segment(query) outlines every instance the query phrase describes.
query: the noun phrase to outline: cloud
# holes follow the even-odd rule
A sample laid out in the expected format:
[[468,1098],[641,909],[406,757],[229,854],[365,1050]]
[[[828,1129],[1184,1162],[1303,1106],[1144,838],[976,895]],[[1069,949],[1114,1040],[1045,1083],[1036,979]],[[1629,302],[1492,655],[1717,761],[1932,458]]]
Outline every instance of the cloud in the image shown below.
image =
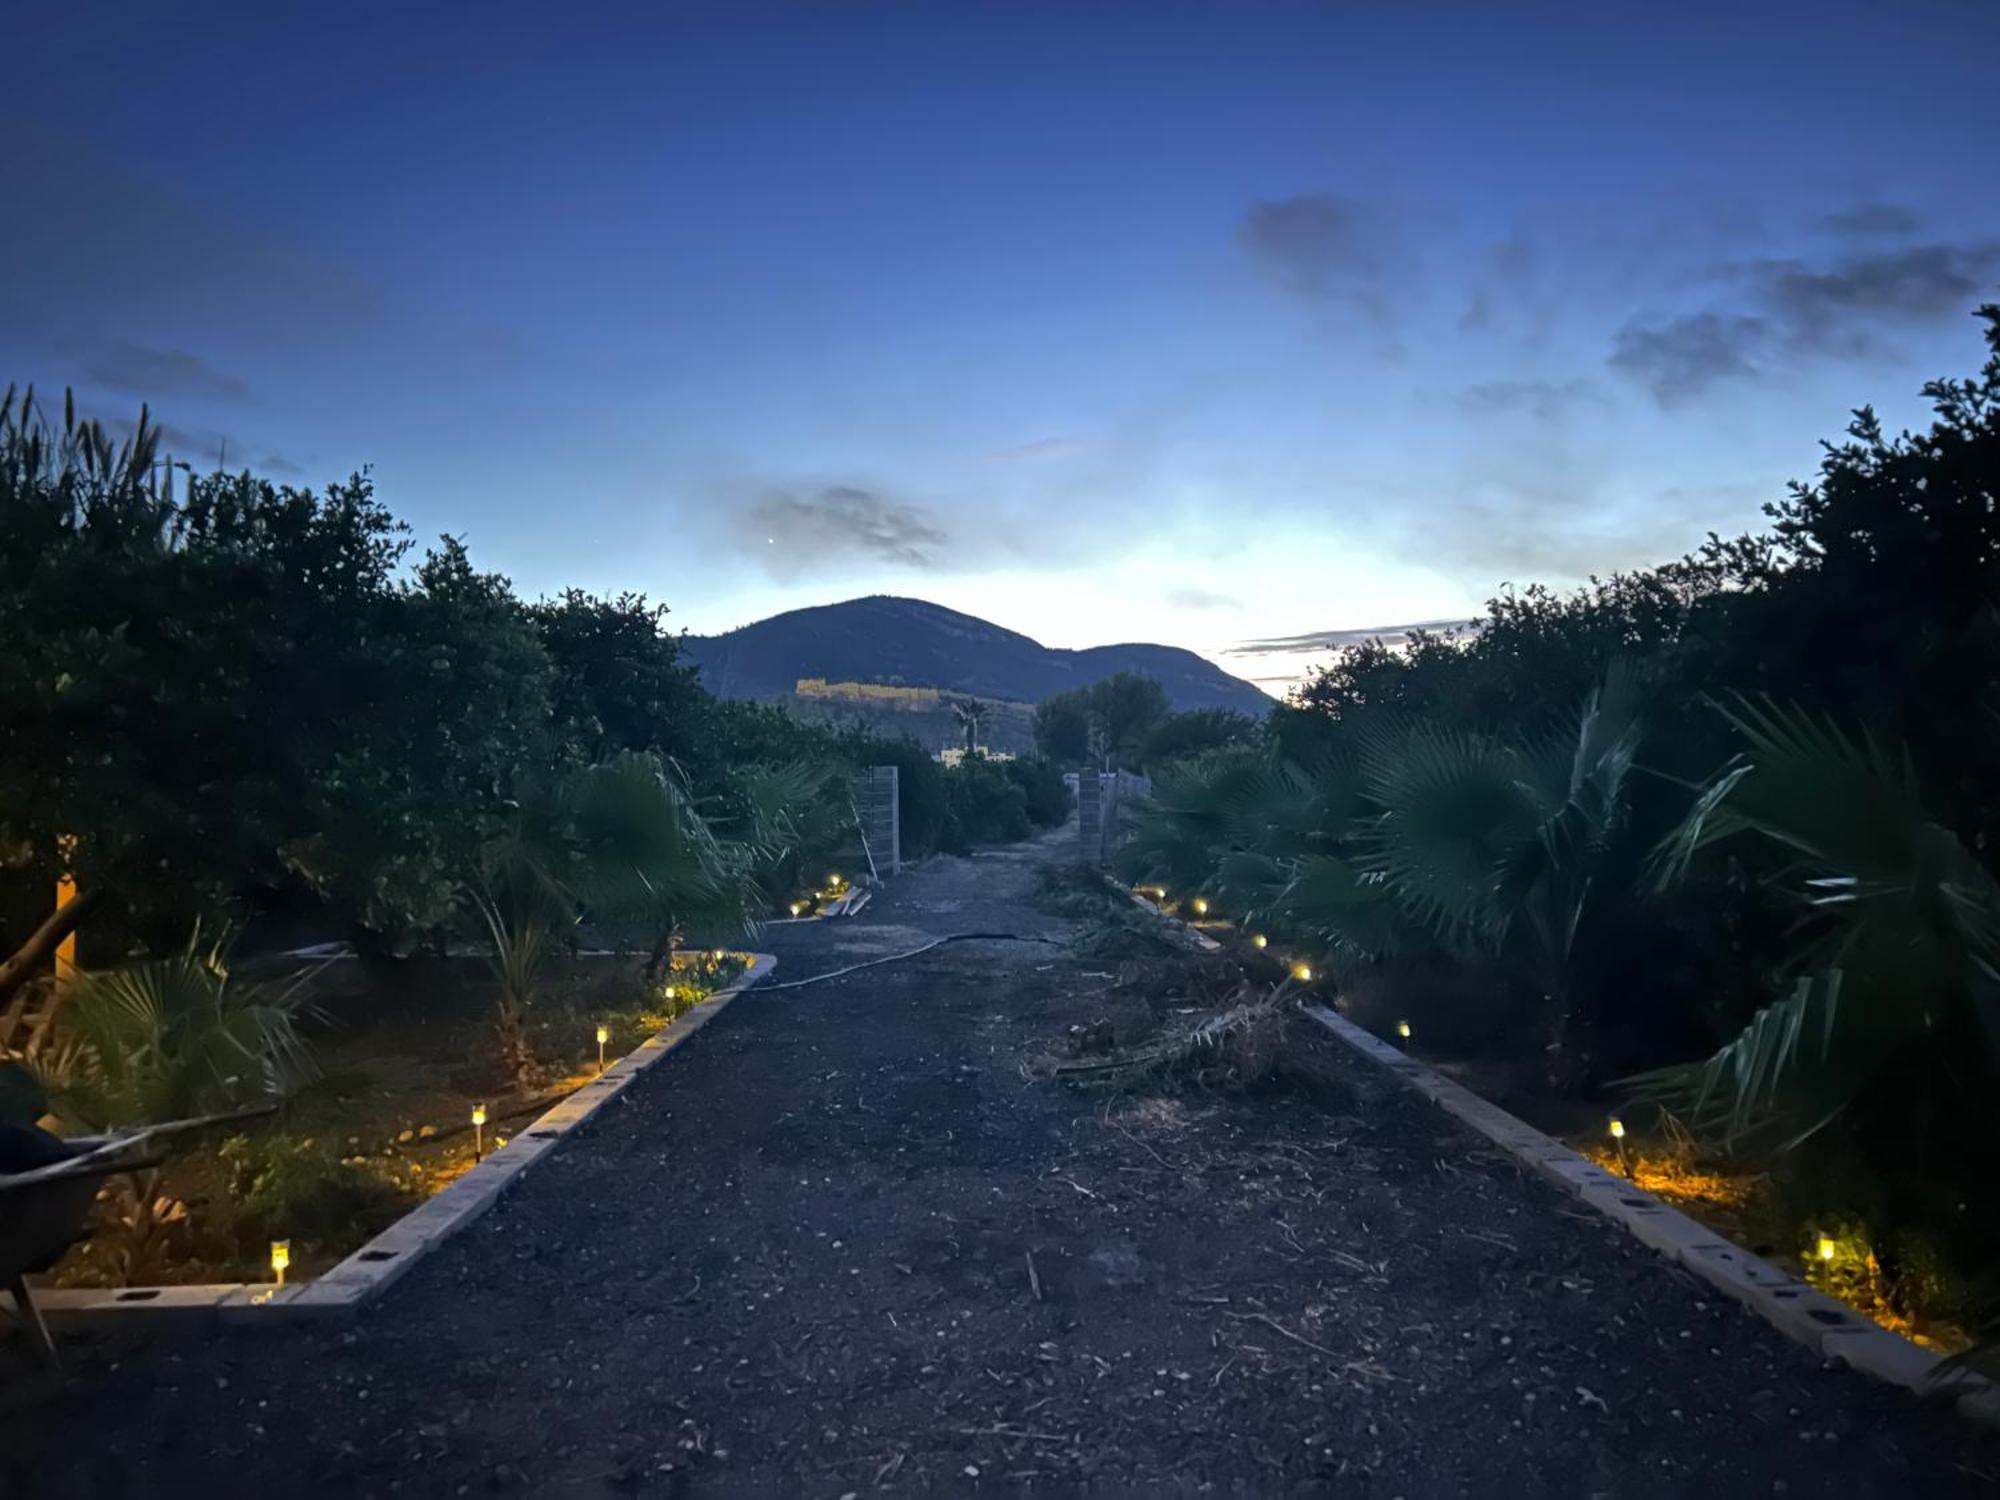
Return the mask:
[[1506,380],[1477,383],[1463,388],[1456,397],[1460,409],[1473,416],[1505,415],[1525,412],[1544,422],[1557,421],[1579,404],[1602,401],[1602,393],[1593,382],[1579,377],[1559,383],[1543,380]]
[[1381,323],[1389,316],[1389,268],[1398,262],[1392,251],[1393,236],[1383,216],[1349,199],[1330,194],[1312,194],[1252,203],[1238,229],[1237,241],[1253,263],[1285,289],[1310,301],[1338,306]]
[[1038,460],[1066,455],[1089,449],[1095,445],[1092,439],[1074,436],[1052,436],[993,451],[986,455],[990,461],[1007,463]]
[[172,396],[189,396],[241,400],[249,394],[245,381],[214,368],[198,355],[184,350],[150,348],[124,341],[114,341],[99,348],[84,362],[85,379],[112,389],[139,393],[151,402]]
[[1175,608],[1200,611],[1215,610],[1241,610],[1242,602],[1233,596],[1189,586],[1173,588],[1166,596],[1166,602]]
[[1823,216],[1819,222],[1822,227],[1837,234],[1856,237],[1897,236],[1915,233],[1920,227],[1920,221],[1912,211],[1899,205],[1880,202],[1869,202]]
[[1968,245],[1932,244],[1845,258],[1821,270],[1792,259],[1753,263],[1744,270],[1759,287],[1787,342],[1797,349],[1866,352],[1870,325],[1903,325],[1930,321],[1968,310],[2000,261],[2000,241]]
[[[1224,649],[1222,654],[1232,656],[1312,654],[1359,645],[1376,638],[1399,643],[1408,633],[1419,630],[1434,632],[1476,629],[1480,622],[1466,619],[1433,619],[1381,626],[1324,630],[1243,642]],[[1272,678],[1255,680],[1289,680]]]
[[1894,352],[1894,335],[1969,310],[2000,265],[2000,240],[1957,245],[1938,243],[1836,257],[1818,265],[1796,258],[1754,260],[1710,268],[1709,279],[1743,291],[1736,311],[1706,310],[1647,324],[1629,324],[1615,335],[1607,364],[1644,385],[1664,407],[1678,405],[1729,379],[1756,379],[1819,357],[1860,358]]
[[773,572],[789,576],[857,560],[922,570],[943,566],[953,538],[931,509],[891,500],[873,491],[848,485],[830,485],[804,495],[786,491],[769,491],[733,517],[739,539],[762,553]]
[[[36,205],[9,221],[9,275],[0,278],[0,316],[16,335],[74,340],[78,334],[101,333],[106,349],[114,338],[140,337],[139,349],[169,356],[166,372],[190,373],[170,358],[201,327],[278,331],[297,339],[345,333],[383,313],[379,300],[362,284],[262,230],[218,216],[136,174],[77,138],[33,127],[0,158],[0,192],[11,202]],[[135,373],[114,363],[109,374]]]
[[1703,312],[1648,326],[1629,325],[1615,333],[1607,364],[1644,385],[1661,405],[1671,407],[1697,396],[1717,383],[1732,378],[1755,378],[1759,373],[1758,354],[1769,343],[1770,325],[1760,317]]

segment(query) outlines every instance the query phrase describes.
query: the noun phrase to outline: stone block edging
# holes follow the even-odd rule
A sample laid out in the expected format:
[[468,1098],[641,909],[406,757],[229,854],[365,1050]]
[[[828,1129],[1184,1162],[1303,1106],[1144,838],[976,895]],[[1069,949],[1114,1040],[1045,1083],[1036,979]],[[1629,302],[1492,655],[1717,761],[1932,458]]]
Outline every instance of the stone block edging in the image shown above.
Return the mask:
[[[1302,1012],[1535,1173],[1625,1229],[1643,1243],[1827,1359],[1915,1391],[1929,1393],[1940,1357],[1746,1250],[1405,1053],[1322,1004],[1307,1003]],[[1951,1386],[1962,1413],[1990,1424],[1996,1421],[1995,1387],[1969,1374]]]
[[246,1323],[281,1324],[350,1315],[383,1293],[421,1259],[486,1211],[524,1172],[641,1075],[701,1029],[736,998],[770,976],[778,962],[771,954],[753,954],[745,972],[563,1099],[454,1182],[412,1210],[317,1279],[281,1288],[267,1284],[227,1284],[35,1291],[35,1302],[52,1328],[114,1331]]
[[[1962,1416],[2000,1428],[2000,1385],[1968,1372],[1942,1387],[1933,1381],[1940,1357],[1739,1246],[1478,1095],[1322,1004],[1306,1003],[1301,1012],[1534,1172],[1626,1230],[1647,1246],[1830,1361],[1921,1394],[1950,1395]],[[1133,903],[1210,950],[1220,945],[1123,885],[1113,882]]]

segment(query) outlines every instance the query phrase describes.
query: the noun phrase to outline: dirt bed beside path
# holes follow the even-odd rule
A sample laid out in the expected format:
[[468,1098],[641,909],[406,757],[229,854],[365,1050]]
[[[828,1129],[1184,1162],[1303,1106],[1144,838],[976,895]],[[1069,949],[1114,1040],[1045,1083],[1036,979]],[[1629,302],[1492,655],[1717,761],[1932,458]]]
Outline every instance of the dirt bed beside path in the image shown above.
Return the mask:
[[1119,962],[1031,901],[1041,868],[1067,851],[1051,840],[989,856],[927,862],[878,895],[859,919],[768,931],[787,981],[969,929],[1059,938],[1058,945],[968,943],[803,990],[749,994],[533,1171],[509,1197],[350,1326],[167,1343],[69,1340],[65,1378],[32,1376],[10,1350],[0,1423],[5,1494],[862,1494],[878,1491],[1427,1495],[1928,1495],[1989,1492],[1994,1457],[1972,1428],[1817,1359],[1497,1157],[1434,1109],[1344,1053],[1326,1090],[1238,1096],[1181,1089],[1094,1097],[1031,1075],[1070,1024],[1094,1022],[1119,1005]]

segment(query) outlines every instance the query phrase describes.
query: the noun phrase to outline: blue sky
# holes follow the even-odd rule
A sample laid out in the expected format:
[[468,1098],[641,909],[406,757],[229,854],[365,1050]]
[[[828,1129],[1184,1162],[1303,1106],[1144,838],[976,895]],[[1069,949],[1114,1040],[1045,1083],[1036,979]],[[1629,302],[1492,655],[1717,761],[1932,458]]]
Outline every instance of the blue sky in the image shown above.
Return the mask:
[[1748,525],[1863,400],[1899,424],[1920,419],[1919,383],[1977,362],[1973,305],[2000,297],[2000,7],[1968,2],[1883,5],[1132,5],[464,6],[73,5],[15,24],[0,166],[0,378],[77,388],[85,408],[115,418],[147,398],[188,452],[315,484],[372,464],[383,498],[422,534],[454,533],[530,595],[567,585],[652,592],[697,632],[862,592],[912,593],[1068,646],[1144,638],[1195,647],[1249,676],[1286,678],[1311,655],[1230,651],[1241,643],[1471,613],[1497,588],[1646,564]]

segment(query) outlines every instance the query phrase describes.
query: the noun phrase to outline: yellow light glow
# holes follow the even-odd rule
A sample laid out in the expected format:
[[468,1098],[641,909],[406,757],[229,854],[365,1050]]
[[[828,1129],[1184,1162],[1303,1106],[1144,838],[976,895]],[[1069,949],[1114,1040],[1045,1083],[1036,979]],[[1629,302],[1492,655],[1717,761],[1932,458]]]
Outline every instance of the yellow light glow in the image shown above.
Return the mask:
[[1817,1242],[1817,1258],[1823,1262],[1830,1262],[1836,1257],[1836,1243],[1830,1236],[1820,1235]]
[[1294,966],[1293,973],[1294,977],[1301,982],[1311,982],[1313,975],[1310,966],[1304,963],[1300,963]]
[[797,917],[802,913],[803,907],[802,903],[794,902],[790,906],[790,913],[793,917]]
[[270,1247],[270,1264],[278,1281],[282,1285],[285,1272],[290,1263],[290,1252],[289,1239],[272,1241]]
[[1625,1127],[1621,1119],[1614,1117],[1609,1122],[1609,1132],[1612,1138],[1622,1140],[1626,1134]]
[[676,997],[676,987],[670,985],[665,987],[664,992],[664,998],[671,1000]]
[[828,878],[828,883],[836,888],[843,883],[843,877],[836,872],[830,874]]
[[607,1025],[599,1024],[596,1029],[596,1040],[601,1045],[607,1043],[610,1038],[610,1031]]
[[1412,1027],[1407,1020],[1397,1022],[1396,1030],[1399,1037],[1406,1040],[1412,1036]]
[[483,1127],[487,1120],[487,1111],[484,1103],[474,1104],[471,1114],[471,1123],[476,1127]]
[[1260,933],[1253,936],[1252,941],[1254,947],[1261,950],[1267,947],[1268,940],[1265,935]]
[[719,949],[714,951],[713,956],[714,961],[718,963],[722,962],[725,957],[725,951]]
[[1209,909],[1207,901],[1203,898],[1196,897],[1192,903],[1193,909],[1197,915],[1205,915]]

